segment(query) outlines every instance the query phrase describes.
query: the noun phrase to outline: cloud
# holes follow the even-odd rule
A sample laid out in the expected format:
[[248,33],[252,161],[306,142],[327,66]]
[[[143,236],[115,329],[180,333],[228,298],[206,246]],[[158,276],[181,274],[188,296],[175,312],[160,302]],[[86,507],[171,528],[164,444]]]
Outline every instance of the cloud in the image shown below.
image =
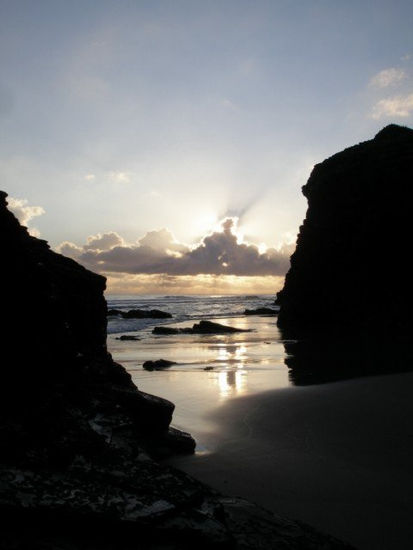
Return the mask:
[[[221,231],[216,231],[206,236],[196,245],[191,247],[175,240],[171,232],[165,228],[149,232],[134,244],[115,244],[115,238],[109,239],[109,235],[118,235],[109,233],[88,239],[87,243],[82,247],[66,242],[59,245],[59,251],[75,258],[90,269],[105,273],[150,274],[166,274],[170,276],[217,275],[246,276],[283,276],[289,268],[290,246],[283,249],[268,248],[261,253],[257,245],[244,242],[237,233],[237,219],[227,218],[221,223]],[[111,246],[106,250],[97,247],[104,243]]]
[[106,233],[89,236],[84,246],[80,246],[68,241],[63,242],[55,249],[62,254],[76,259],[80,259],[82,255],[90,251],[95,254],[112,249],[116,246],[120,246],[124,245],[123,239],[115,232],[108,232]]
[[111,182],[118,184],[130,183],[131,179],[130,178],[131,174],[129,172],[117,171],[112,171],[108,173],[108,177]]
[[33,218],[43,215],[46,211],[40,206],[34,206],[28,205],[28,201],[25,199],[19,199],[11,197],[8,197],[7,201],[9,210],[14,214],[21,224],[29,228],[28,229],[30,234],[36,237],[40,236],[39,230],[33,227],[28,227],[29,224]]
[[405,71],[401,69],[397,68],[390,68],[381,71],[373,77],[370,81],[370,85],[374,87],[383,88],[396,85],[403,81],[407,76]]
[[80,247],[75,244],[68,241],[65,241],[61,243],[56,247],[57,252],[74,259],[79,259],[79,258],[84,251],[84,247]]
[[116,246],[123,245],[124,241],[116,232],[107,232],[109,233],[99,234],[88,237],[87,242],[84,247],[85,249],[96,250],[108,250]]
[[406,95],[399,95],[384,99],[379,100],[374,106],[371,115],[372,118],[376,120],[387,117],[395,117],[404,118],[409,116],[413,111],[413,93]]
[[259,277],[249,276],[245,277],[226,275],[175,276],[162,274],[146,275],[147,274],[129,275],[112,273],[108,276],[107,283],[108,292],[114,294],[157,294],[161,293],[168,294],[188,294],[189,289],[192,294],[273,294],[281,289],[283,285],[284,277],[278,276],[267,276]]

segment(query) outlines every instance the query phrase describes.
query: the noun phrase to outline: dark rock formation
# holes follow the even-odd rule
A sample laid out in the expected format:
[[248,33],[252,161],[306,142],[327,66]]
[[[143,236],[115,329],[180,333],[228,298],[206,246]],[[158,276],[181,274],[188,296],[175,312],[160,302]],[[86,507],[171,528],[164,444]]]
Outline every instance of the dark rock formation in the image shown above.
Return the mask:
[[[159,430],[163,432],[167,429],[172,416],[173,404],[138,392],[129,375],[122,366],[113,361],[106,347],[106,302],[103,296],[106,279],[87,270],[72,260],[51,251],[46,242],[30,236],[6,207],[6,193],[0,192],[0,243],[2,258],[3,311],[8,311],[4,321],[2,355],[10,354],[9,361],[2,370],[2,383],[0,387],[0,410],[3,419],[18,421],[20,428],[15,432],[6,429],[3,440],[7,449],[20,449],[22,456],[28,448],[32,454],[37,435],[39,453],[46,449],[58,454],[60,445],[66,446],[59,431],[59,422],[64,430],[66,426],[77,436],[82,431],[82,446],[89,430],[91,441],[97,438],[89,424],[98,415],[106,415],[114,421],[118,415],[123,425],[126,417],[136,433],[142,434]],[[23,346],[16,330],[21,325],[29,326]],[[74,441],[72,451],[76,453],[76,445]],[[9,437],[12,444],[6,445]]]
[[132,309],[126,312],[120,312],[122,317],[127,319],[132,318],[172,318],[172,315],[170,313],[155,309],[151,310]]
[[193,334],[218,334],[222,333],[227,334],[243,332],[250,332],[250,329],[241,329],[224,325],[217,323],[209,321],[200,321],[200,323],[193,325],[192,330]]
[[261,307],[253,310],[247,309],[244,312],[245,315],[277,315],[279,310],[275,310],[275,309],[265,307]]
[[276,304],[281,306],[277,324],[287,340],[285,344],[287,355],[286,363],[292,369],[291,378],[298,384],[327,381],[369,374],[392,372],[411,369],[413,358],[410,342],[413,325],[413,288],[407,254],[413,237],[411,210],[413,195],[413,130],[391,124],[378,133],[374,139],[349,148],[315,166],[303,191],[308,201],[308,211],[298,237],[296,250],[291,259],[291,268],[287,274],[283,290],[277,294]]
[[287,274],[284,287],[277,297],[277,302],[281,307],[278,323],[289,335],[296,335],[319,329],[351,330],[352,334],[356,333],[395,338],[400,341],[410,339],[413,326],[413,285],[407,255],[412,242],[413,156],[413,130],[391,124],[378,133],[375,138],[344,150],[315,166],[302,192],[308,200],[308,211],[298,237],[296,250],[291,259],[291,268]]
[[250,329],[240,329],[209,321],[200,321],[200,323],[195,323],[191,329],[190,327],[184,328],[178,328],[166,326],[155,327],[152,331],[153,334],[158,335],[194,334],[227,334],[245,332],[250,332]]
[[134,335],[121,335],[120,337],[116,337],[117,340],[124,341],[137,341],[141,339],[138,336]]
[[[46,242],[31,237],[6,208],[6,193],[0,193],[0,235],[3,326],[1,354],[2,380],[0,387],[0,439],[2,446],[0,461],[0,513],[2,520],[0,535],[0,549],[46,548],[50,550],[82,550],[181,549],[215,547],[225,549],[268,548],[307,548],[344,549],[348,547],[305,526],[279,518],[239,499],[227,499],[182,473],[158,464],[147,455],[166,456],[172,452],[193,452],[194,442],[190,435],[168,428],[174,407],[169,401],[138,391],[121,365],[114,363],[106,348],[106,305],[103,295],[105,279],[88,271],[73,261],[51,251]],[[30,326],[23,346],[19,336],[21,325]]]
[[161,359],[153,361],[147,361],[143,363],[143,368],[147,370],[157,370],[167,368],[178,363],[175,363],[177,362]]
[[122,314],[122,312],[121,310],[113,309],[109,309],[107,312],[107,316],[118,316]]

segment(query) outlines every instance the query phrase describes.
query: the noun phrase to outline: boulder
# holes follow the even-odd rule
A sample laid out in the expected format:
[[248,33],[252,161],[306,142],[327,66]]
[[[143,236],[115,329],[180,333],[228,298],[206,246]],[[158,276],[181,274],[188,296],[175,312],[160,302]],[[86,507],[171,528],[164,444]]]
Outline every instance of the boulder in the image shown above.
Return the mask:
[[108,309],[107,314],[107,316],[118,316],[122,314],[122,311],[117,309]]
[[143,368],[147,370],[158,370],[166,368],[178,363],[175,363],[177,362],[161,359],[158,360],[152,361],[147,361],[143,363]]
[[261,307],[253,310],[246,309],[244,312],[245,315],[276,315],[278,314],[278,310],[277,310],[270,308],[265,307]]
[[192,330],[193,334],[219,334],[223,333],[226,334],[246,332],[250,332],[250,329],[241,329],[220,324],[215,322],[207,321],[200,321],[200,323],[193,325]]
[[152,334],[159,335],[194,334],[228,334],[246,332],[250,332],[250,329],[241,329],[209,321],[203,321],[205,320],[195,323],[192,328],[187,327],[185,328],[166,327],[164,326],[156,327],[152,330]]

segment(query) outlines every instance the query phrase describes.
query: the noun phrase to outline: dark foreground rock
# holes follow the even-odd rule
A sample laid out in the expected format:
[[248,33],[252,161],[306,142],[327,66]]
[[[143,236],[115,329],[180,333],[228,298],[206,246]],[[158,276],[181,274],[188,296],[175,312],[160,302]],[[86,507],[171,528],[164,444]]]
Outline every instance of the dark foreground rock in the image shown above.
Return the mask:
[[153,361],[147,361],[143,363],[143,368],[147,370],[157,370],[167,368],[178,363],[175,363],[177,362],[161,359]]
[[344,377],[386,372],[395,372],[412,368],[412,354],[409,350],[413,325],[413,287],[408,263],[413,233],[411,206],[413,199],[413,130],[391,124],[379,132],[373,139],[348,148],[315,166],[302,192],[308,200],[307,214],[298,236],[296,250],[291,258],[291,267],[286,276],[284,288],[277,295],[276,304],[280,305],[278,324],[285,339],[299,341],[286,343],[287,363],[292,369],[294,380],[305,384],[312,379],[322,381]]
[[121,312],[121,316],[126,319],[135,318],[139,319],[142,318],[172,318],[172,315],[170,313],[155,309],[151,310],[132,309],[126,312]]
[[152,334],[163,335],[188,334],[227,334],[245,332],[250,332],[250,329],[240,329],[232,327],[209,321],[200,321],[200,323],[195,323],[191,329],[190,327],[184,328],[178,328],[166,326],[156,327],[152,330]]
[[296,250],[291,258],[291,267],[286,277],[284,288],[277,296],[277,303],[281,306],[278,325],[293,334],[334,327],[349,328],[360,333],[387,338],[410,339],[413,326],[413,285],[407,263],[413,235],[411,208],[413,197],[413,130],[391,124],[378,133],[375,138],[344,150],[315,166],[302,192],[308,200],[307,214],[298,236]]
[[[174,405],[167,400],[138,391],[125,369],[113,361],[106,348],[106,305],[103,295],[105,279],[88,271],[75,262],[51,251],[46,242],[31,237],[6,208],[6,194],[0,193],[0,232],[2,307],[7,314],[2,334],[4,343],[1,349],[2,382],[0,386],[0,439],[2,446],[0,461],[0,515],[2,519],[0,534],[0,549],[94,550],[173,549],[200,547],[231,549],[242,548],[346,548],[346,546],[297,523],[278,518],[244,501],[225,498],[184,474],[158,464],[152,457],[165,457],[174,452],[194,452],[194,441],[190,435],[170,428]],[[22,347],[18,329],[22,322],[21,311],[25,311],[24,323],[30,326]]]
[[253,310],[247,309],[244,312],[245,315],[277,315],[279,311],[272,308],[262,307],[263,308],[258,308]]
[[75,466],[64,475],[15,469],[3,470],[0,475],[2,517],[4,526],[0,533],[0,548],[30,548],[99,550],[103,549],[130,550],[134,548],[159,550],[167,548],[173,550],[201,548],[252,550],[258,549],[325,550],[350,550],[351,547],[332,538],[322,535],[305,525],[287,520],[266,511],[242,499],[223,497],[181,472],[164,467],[142,457],[138,464],[126,462],[122,471],[106,466],[102,469],[97,466],[85,471],[85,465]]

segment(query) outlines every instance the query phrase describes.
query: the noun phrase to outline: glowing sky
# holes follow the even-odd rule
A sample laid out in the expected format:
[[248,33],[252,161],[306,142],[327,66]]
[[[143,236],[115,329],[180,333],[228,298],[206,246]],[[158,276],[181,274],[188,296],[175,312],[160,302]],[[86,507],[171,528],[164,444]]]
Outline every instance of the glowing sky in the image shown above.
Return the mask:
[[[390,121],[413,126],[413,4],[409,1],[368,1],[208,0],[127,1],[0,0],[0,185],[12,198],[12,206],[20,219],[49,242],[94,269],[108,273],[111,292],[184,292],[190,283],[192,291],[277,291],[288,263],[289,245],[294,239],[307,207],[300,191],[314,164],[347,146],[369,138]],[[224,232],[221,223],[229,219],[233,225]]]

